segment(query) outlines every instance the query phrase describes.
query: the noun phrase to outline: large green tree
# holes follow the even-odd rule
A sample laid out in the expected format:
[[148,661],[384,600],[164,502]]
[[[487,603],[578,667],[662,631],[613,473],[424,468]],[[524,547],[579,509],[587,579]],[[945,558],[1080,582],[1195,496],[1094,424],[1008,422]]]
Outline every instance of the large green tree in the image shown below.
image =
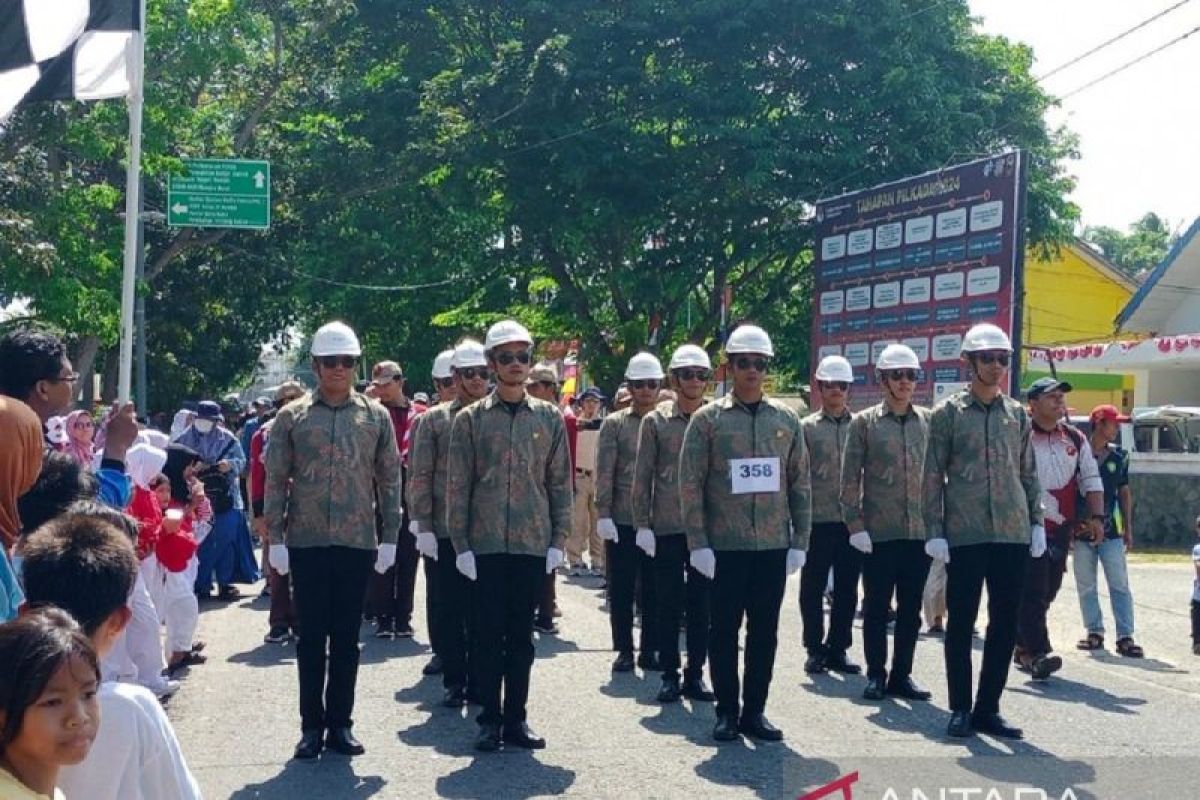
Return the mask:
[[1083,239],[1100,249],[1103,254],[1131,277],[1140,278],[1143,274],[1152,269],[1166,256],[1178,235],[1163,218],[1151,212],[1146,214],[1123,231],[1107,226],[1090,226],[1084,229]]

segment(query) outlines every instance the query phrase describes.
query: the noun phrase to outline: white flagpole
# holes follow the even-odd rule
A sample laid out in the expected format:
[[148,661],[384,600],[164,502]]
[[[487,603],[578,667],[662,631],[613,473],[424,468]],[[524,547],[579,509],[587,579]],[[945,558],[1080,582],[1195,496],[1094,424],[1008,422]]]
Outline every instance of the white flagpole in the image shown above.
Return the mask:
[[130,90],[127,100],[129,123],[129,140],[126,182],[126,207],[124,257],[121,302],[121,329],[119,351],[118,399],[122,406],[131,400],[134,332],[134,309],[138,240],[141,142],[142,134],[144,67],[144,45],[146,25],[146,0],[139,0],[139,33],[131,39],[127,68],[130,76]]

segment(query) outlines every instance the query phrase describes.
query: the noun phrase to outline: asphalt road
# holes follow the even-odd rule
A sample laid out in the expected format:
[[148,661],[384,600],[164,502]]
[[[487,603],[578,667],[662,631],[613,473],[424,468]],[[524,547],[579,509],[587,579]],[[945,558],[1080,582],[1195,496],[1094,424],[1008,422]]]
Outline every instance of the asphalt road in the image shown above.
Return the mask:
[[[1190,563],[1133,565],[1138,635],[1148,657],[1132,661],[1109,651],[1089,655],[1073,648],[1082,631],[1071,574],[1051,613],[1051,634],[1066,662],[1062,673],[1042,684],[1014,671],[1003,701],[1003,714],[1026,730],[1026,740],[1014,743],[987,737],[950,741],[943,735],[948,715],[940,639],[923,637],[917,650],[915,680],[935,692],[931,704],[862,701],[863,677],[805,676],[797,604],[798,579],[789,580],[768,715],[787,735],[782,744],[716,743],[709,737],[715,715],[711,704],[658,705],[658,673],[611,674],[608,625],[595,579],[559,579],[562,635],[538,640],[529,723],[550,742],[546,751],[475,754],[473,709],[459,713],[440,707],[441,680],[419,674],[429,655],[419,601],[416,640],[379,641],[364,626],[355,729],[368,754],[354,759],[326,754],[315,764],[289,761],[298,733],[294,647],[264,644],[266,600],[256,599],[202,609],[200,636],[208,642],[209,663],[193,670],[168,708],[189,762],[208,798],[523,798],[556,795],[587,797],[802,797],[843,778],[850,793],[829,793],[830,798],[995,800],[1048,798],[1200,798],[1196,745],[1200,722],[1200,658],[1192,656],[1189,634]],[[854,659],[863,660],[856,632]]]

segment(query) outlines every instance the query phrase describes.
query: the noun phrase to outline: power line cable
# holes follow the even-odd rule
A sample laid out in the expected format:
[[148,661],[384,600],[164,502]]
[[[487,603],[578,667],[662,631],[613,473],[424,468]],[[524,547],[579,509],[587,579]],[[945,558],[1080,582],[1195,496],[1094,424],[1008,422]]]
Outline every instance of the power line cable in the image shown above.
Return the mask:
[[1040,82],[1072,66],[1115,43],[1142,28],[1163,17],[1191,1],[1192,0],[1180,0],[1180,1],[1103,42],[1065,62],[1035,79]]
[[1092,80],[1064,94],[1058,96],[1059,101],[1065,100],[1086,90],[1165,50],[1186,39],[1200,31],[1200,26],[1196,26],[1183,34]]

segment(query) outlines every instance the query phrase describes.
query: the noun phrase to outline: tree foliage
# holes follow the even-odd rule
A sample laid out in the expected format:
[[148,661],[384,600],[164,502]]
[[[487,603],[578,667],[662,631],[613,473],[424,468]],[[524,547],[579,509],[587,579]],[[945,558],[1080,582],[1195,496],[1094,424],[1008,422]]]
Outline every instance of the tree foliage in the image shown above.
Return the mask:
[[1163,218],[1151,212],[1146,214],[1123,231],[1107,226],[1090,226],[1084,229],[1083,239],[1099,249],[1105,256],[1131,277],[1140,278],[1163,260],[1179,236]]

